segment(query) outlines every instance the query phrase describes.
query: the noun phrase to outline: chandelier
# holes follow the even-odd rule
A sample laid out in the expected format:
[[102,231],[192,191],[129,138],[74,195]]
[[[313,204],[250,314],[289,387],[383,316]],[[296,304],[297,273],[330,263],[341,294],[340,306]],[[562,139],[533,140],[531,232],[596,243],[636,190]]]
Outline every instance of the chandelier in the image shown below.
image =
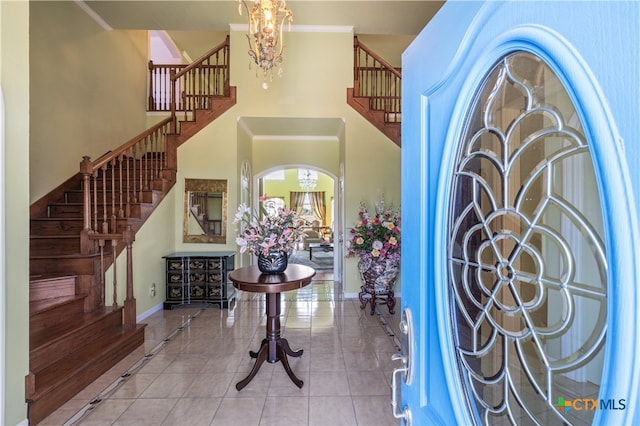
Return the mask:
[[308,169],[306,170],[299,170],[298,177],[299,184],[302,190],[306,192],[310,192],[316,187],[317,183],[317,173],[313,173]]
[[[239,0],[238,11],[242,16],[242,7],[246,8],[249,18],[249,26],[247,36],[249,47],[249,55],[259,68],[263,69],[264,81],[262,87],[268,89],[267,77],[271,81],[273,77],[273,68],[281,66],[283,58],[283,24],[287,21],[290,29],[293,14],[286,4],[286,0],[254,0],[251,10],[245,0]],[[282,77],[282,67],[278,71],[278,76]]]

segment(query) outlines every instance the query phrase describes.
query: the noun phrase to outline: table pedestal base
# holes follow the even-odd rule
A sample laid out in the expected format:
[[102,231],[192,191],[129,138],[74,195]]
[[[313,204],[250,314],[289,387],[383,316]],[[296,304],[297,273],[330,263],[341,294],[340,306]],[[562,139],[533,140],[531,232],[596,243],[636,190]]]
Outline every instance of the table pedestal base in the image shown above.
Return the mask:
[[249,355],[256,360],[248,376],[236,384],[236,388],[239,392],[253,379],[264,362],[274,363],[280,361],[289,377],[300,389],[303,385],[303,381],[296,377],[289,364],[287,356],[300,357],[303,353],[302,349],[295,351],[291,349],[287,340],[280,337],[280,293],[267,293],[266,297],[267,313],[267,333],[266,338],[262,340],[260,348],[257,352],[249,351]]
[[[258,352],[250,351],[249,353],[251,357],[256,359],[252,369],[248,376],[244,379],[236,384],[236,389],[239,391],[245,387],[254,377],[257,373],[262,364],[266,361],[270,363],[281,362],[287,374],[296,386],[302,388],[304,382],[297,377],[293,372],[289,364],[287,356],[300,357],[303,353],[302,349],[295,351],[291,349],[287,340],[282,337],[274,341],[270,341],[267,339],[263,339],[261,346]],[[268,355],[274,350],[275,356],[272,358]],[[272,350],[270,346],[276,346]]]

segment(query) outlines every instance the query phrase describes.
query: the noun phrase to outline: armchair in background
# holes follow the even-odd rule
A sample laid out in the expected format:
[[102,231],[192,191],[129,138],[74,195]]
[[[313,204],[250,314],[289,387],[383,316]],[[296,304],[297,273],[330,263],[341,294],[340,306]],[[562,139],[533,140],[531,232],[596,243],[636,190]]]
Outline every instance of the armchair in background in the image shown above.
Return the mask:
[[303,232],[306,236],[304,239],[304,250],[309,250],[309,244],[316,243],[320,243],[324,242],[321,233],[312,229],[311,229],[303,231]]

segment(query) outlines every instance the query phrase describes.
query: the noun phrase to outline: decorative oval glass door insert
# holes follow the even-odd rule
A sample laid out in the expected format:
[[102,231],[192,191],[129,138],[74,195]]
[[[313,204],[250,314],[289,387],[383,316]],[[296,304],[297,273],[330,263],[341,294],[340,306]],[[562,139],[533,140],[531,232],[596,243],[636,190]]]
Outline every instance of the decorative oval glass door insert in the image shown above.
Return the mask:
[[469,111],[457,154],[452,185],[448,225],[448,266],[451,309],[458,369],[472,414],[483,424],[590,424],[596,411],[583,403],[584,410],[570,409],[576,399],[597,399],[603,364],[607,311],[607,262],[599,192],[590,152],[575,106],[557,76],[543,60],[529,53],[514,52],[501,59],[488,74]]

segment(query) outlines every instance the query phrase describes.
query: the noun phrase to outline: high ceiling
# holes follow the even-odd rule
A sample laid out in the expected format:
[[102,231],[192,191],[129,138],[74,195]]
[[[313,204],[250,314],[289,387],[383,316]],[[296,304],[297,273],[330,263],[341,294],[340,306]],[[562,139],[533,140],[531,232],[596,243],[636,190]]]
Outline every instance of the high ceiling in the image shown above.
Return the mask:
[[[177,45],[195,58],[211,47],[211,32],[229,33],[231,24],[247,25],[247,13],[243,8],[243,17],[238,14],[238,0],[126,0],[75,0],[89,6],[95,14],[111,28],[122,30],[166,30]],[[304,32],[306,26],[316,26],[319,31],[332,26],[353,27],[353,33],[357,35],[395,36],[413,37],[418,34],[445,2],[440,0],[353,0],[349,1],[331,0],[316,1],[312,0],[288,0],[287,4],[293,12],[293,31],[297,27]],[[252,136],[290,136],[294,134],[310,136],[335,136],[339,134],[340,119],[301,119],[245,118],[241,123]]]
[[[414,0],[410,1],[388,0],[358,0],[350,1],[328,0],[319,1],[307,0],[289,0],[287,4],[293,13],[293,24],[297,26],[353,26],[355,34],[400,35],[417,35],[445,2],[438,0]],[[132,0],[125,1],[103,0],[86,0],[85,3],[92,9],[110,26],[115,29],[137,29],[199,31],[229,31],[229,24],[246,24],[246,12],[240,17],[238,13],[238,0],[200,0],[196,1]]]

